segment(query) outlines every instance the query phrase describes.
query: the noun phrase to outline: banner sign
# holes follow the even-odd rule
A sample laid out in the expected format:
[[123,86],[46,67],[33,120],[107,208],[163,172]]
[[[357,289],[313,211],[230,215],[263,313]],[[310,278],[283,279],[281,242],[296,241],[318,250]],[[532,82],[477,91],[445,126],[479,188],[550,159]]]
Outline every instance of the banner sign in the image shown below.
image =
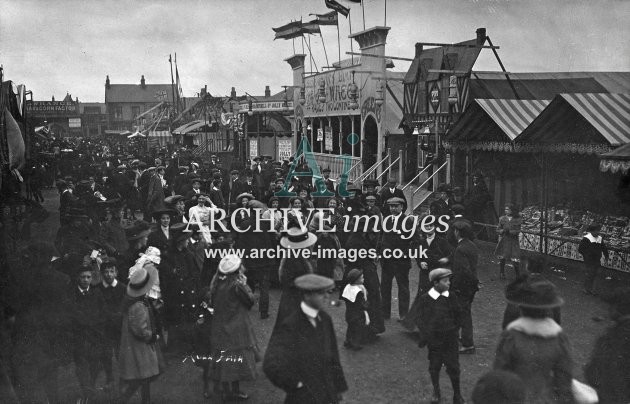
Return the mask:
[[[360,115],[360,109],[351,109],[349,106],[351,100],[348,96],[348,87],[352,82],[352,72],[349,68],[345,70],[336,70],[305,78],[305,96],[304,115],[310,117],[318,116],[343,115]],[[359,88],[357,102],[360,102],[361,83],[365,81],[364,73],[357,71],[354,79]],[[324,85],[325,95],[325,102],[320,102],[319,98],[321,85],[322,81]]]
[[77,115],[79,114],[77,103],[60,101],[34,101],[31,103],[26,103],[26,107],[28,115],[36,115],[58,116]]
[[332,128],[327,126],[326,128],[325,126],[325,150],[328,151],[332,151],[333,149],[333,135]]
[[457,76],[451,75],[449,78],[449,99],[448,97],[449,104],[453,104],[457,103],[458,99],[457,88]]
[[277,147],[278,151],[278,161],[288,160],[293,154],[292,147],[292,140],[290,139],[278,139]]
[[81,128],[81,118],[68,118],[69,128]]
[[[262,111],[266,112],[279,111],[293,111],[293,101],[275,101],[271,102],[252,102],[252,112]],[[239,103],[239,113],[247,113],[249,110],[249,103]]]
[[249,141],[249,146],[250,150],[249,151],[250,159],[252,162],[254,158],[258,156],[258,139],[256,138],[250,138]]

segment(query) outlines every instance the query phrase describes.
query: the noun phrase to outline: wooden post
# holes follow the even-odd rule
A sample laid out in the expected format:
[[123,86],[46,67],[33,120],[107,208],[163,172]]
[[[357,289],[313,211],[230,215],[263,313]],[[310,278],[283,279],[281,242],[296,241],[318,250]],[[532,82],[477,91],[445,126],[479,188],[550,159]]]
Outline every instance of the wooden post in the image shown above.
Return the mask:
[[338,117],[339,121],[339,155],[342,155],[343,153],[342,141],[343,139],[343,117],[341,116]]
[[403,180],[404,176],[403,174],[404,162],[404,150],[400,149],[398,155],[399,153],[399,159],[398,164],[399,168],[398,177],[398,183],[402,185]]

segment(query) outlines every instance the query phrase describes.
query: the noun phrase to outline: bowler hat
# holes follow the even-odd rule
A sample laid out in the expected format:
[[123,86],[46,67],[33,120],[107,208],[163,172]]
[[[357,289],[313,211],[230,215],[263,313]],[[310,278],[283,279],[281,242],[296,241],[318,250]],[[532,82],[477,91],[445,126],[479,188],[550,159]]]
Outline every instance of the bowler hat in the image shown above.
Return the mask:
[[297,288],[301,290],[309,292],[326,291],[331,290],[335,284],[333,280],[329,278],[320,275],[314,274],[307,274],[299,277],[295,279],[294,283]]
[[292,227],[287,231],[286,235],[281,238],[280,243],[282,247],[286,248],[290,248],[297,249],[306,248],[312,246],[317,240],[317,236],[299,227]]
[[348,284],[352,284],[358,280],[363,274],[363,270],[362,270],[358,268],[355,268],[350,271],[349,272],[346,277]]
[[164,199],[164,201],[166,204],[173,205],[177,203],[178,201],[186,199],[181,195],[175,195],[173,196],[169,196]]
[[165,207],[161,207],[152,212],[152,217],[158,222],[163,214],[167,214],[171,217],[177,213],[173,210]]
[[127,294],[131,297],[138,297],[143,296],[152,288],[156,281],[154,271],[148,271],[146,268],[142,267],[133,271],[129,278],[129,283],[126,290]]
[[452,272],[450,269],[444,268],[437,268],[429,272],[429,281],[432,282],[439,280],[446,277],[452,276]]
[[519,277],[506,288],[506,298],[508,302],[522,307],[540,309],[550,309],[562,306],[565,302],[558,294],[556,286],[552,283],[543,279],[533,279]]

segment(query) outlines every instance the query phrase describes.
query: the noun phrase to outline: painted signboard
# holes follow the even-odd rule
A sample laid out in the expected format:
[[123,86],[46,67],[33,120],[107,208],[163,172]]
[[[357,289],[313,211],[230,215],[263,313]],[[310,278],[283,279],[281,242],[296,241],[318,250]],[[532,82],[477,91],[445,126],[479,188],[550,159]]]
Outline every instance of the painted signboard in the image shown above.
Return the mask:
[[257,155],[258,157],[258,139],[256,138],[250,138],[249,141],[249,150],[250,160],[253,160]]
[[26,104],[27,114],[34,116],[39,116],[43,115],[48,116],[59,116],[78,115],[78,104],[73,102],[55,101],[35,101]]
[[[310,117],[325,116],[354,115],[360,115],[360,108],[354,109],[349,107],[351,101],[348,95],[348,86],[353,83],[352,71],[348,69],[343,70],[336,70],[305,78],[305,93],[304,116]],[[359,86],[357,103],[360,100],[361,84],[365,79],[365,74],[357,71],[354,78],[354,82]],[[321,93],[320,88],[324,88],[325,101],[321,102],[320,97]]]
[[278,151],[278,161],[288,160],[293,154],[292,147],[292,139],[278,139],[277,147]]

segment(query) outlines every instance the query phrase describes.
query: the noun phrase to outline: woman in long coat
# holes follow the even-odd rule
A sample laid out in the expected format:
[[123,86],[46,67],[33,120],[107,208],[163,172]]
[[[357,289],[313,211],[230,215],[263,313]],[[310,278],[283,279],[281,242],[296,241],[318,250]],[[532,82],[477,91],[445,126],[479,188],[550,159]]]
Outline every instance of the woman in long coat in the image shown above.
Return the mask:
[[164,362],[158,340],[158,329],[153,308],[146,295],[153,286],[157,278],[157,271],[154,266],[148,265],[137,269],[131,275],[127,289],[127,293],[122,305],[123,318],[119,362],[120,379],[127,383],[127,387],[122,393],[120,401],[125,403],[133,396],[137,389],[141,388],[142,403],[150,403],[150,384],[164,369]]
[[519,236],[521,229],[522,220],[512,204],[508,204],[505,208],[505,215],[500,217],[497,228],[497,232],[500,238],[495,251],[500,263],[500,275],[501,279],[505,279],[505,266],[506,260],[510,260],[513,266],[517,277],[519,273],[520,255]]
[[[279,270],[279,278],[282,290],[274,331],[278,329],[284,320],[299,309],[302,299],[302,295],[299,289],[294,284],[295,279],[303,275],[314,272],[311,263],[299,253],[282,258]],[[288,230],[287,235],[281,238],[280,243],[282,247],[289,249],[304,249],[312,247],[317,242],[317,237],[313,234],[297,227],[293,227]]]
[[210,336],[211,349],[210,371],[211,377],[214,382],[215,393],[221,392],[223,400],[230,399],[243,400],[248,398],[247,394],[241,392],[239,382],[254,380],[256,376],[256,363],[259,359],[259,352],[252,324],[249,318],[248,313],[255,301],[252,291],[247,285],[247,280],[243,273],[245,269],[241,263],[241,259],[235,255],[229,255],[223,258],[219,266],[219,271],[211,282],[209,298],[211,307],[214,309]]
[[497,348],[494,369],[513,372],[522,379],[526,388],[526,403],[530,404],[573,403],[572,384],[572,359],[570,351],[569,341],[562,329],[552,318],[548,317],[549,310],[559,307],[564,303],[558,295],[554,285],[546,280],[524,281],[519,284],[512,284],[505,293],[508,302],[519,306],[521,310],[521,317],[510,323],[502,334]]

